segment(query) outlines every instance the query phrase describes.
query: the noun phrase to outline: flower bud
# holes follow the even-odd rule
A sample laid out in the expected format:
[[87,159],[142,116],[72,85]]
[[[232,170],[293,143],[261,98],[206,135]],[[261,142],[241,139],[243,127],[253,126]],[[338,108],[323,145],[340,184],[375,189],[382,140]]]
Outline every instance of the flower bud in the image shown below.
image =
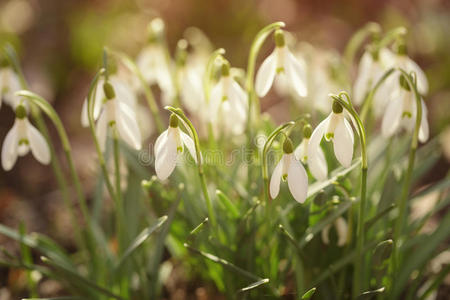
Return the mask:
[[103,89],[105,96],[107,100],[110,100],[115,98],[115,92],[113,87],[109,82],[105,82],[103,85]]
[[336,100],[334,100],[332,105],[332,109],[333,113],[338,114],[342,113],[343,112],[343,108],[341,104]]
[[307,139],[309,139],[311,137],[312,133],[312,128],[310,124],[307,124],[303,126],[303,137]]
[[290,138],[288,137],[287,136],[283,144],[283,150],[285,154],[289,154],[293,152],[294,150],[293,144]]
[[393,241],[391,239],[380,242],[377,246],[376,245],[373,255],[373,262],[375,266],[382,267],[383,263],[390,257],[393,249]]
[[16,107],[15,112],[15,114],[17,119],[23,119],[27,116],[27,112],[25,106],[21,104],[20,104]]
[[285,39],[283,31],[281,29],[277,29],[275,32],[274,37],[275,35],[275,43],[276,47],[284,47],[285,45]]
[[169,126],[173,128],[177,128],[178,126],[178,122],[179,122],[178,118],[175,114],[171,114],[169,121]]

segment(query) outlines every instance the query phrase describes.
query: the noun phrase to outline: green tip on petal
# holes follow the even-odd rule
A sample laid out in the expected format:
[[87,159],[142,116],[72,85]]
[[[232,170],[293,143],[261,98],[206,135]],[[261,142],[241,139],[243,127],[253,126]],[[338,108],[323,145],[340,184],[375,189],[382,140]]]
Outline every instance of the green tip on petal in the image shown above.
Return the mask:
[[277,29],[274,34],[275,38],[275,41],[276,47],[284,47],[285,45],[285,38],[283,30],[279,29]]
[[336,100],[334,101],[333,102],[332,107],[333,113],[338,114],[342,113],[343,109],[342,105]]
[[306,124],[305,126],[304,124],[303,131],[303,137],[309,139],[311,137],[312,133],[312,128],[310,124]]
[[283,145],[283,152],[287,154],[289,154],[293,152],[294,150],[293,144],[290,138],[287,137],[284,142]]
[[115,97],[115,92],[113,86],[108,82],[106,82],[103,84],[103,88],[105,96],[108,100],[114,99]]
[[20,119],[24,119],[27,115],[27,113],[26,109],[24,105],[21,104],[16,107],[15,112],[16,118]]
[[171,114],[169,121],[169,126],[173,128],[177,128],[178,126],[178,122],[179,122],[178,118],[175,114]]

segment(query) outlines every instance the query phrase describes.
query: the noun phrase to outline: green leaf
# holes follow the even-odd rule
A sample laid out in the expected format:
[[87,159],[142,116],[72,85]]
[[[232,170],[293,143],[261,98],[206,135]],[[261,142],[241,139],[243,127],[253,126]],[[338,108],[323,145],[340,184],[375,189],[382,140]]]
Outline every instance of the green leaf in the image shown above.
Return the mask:
[[239,216],[239,211],[234,204],[222,191],[218,190],[216,190],[216,195],[219,201],[219,203],[223,205],[223,206],[226,210],[232,217],[233,218],[238,218]]
[[313,296],[316,291],[316,288],[315,287],[311,289],[304,294],[303,295],[301,299],[309,299]]
[[73,296],[66,296],[62,297],[46,298],[24,298],[21,300],[81,300],[85,299],[85,298]]
[[120,259],[118,263],[116,268],[119,268],[128,257],[141,245],[149,238],[151,234],[159,228],[166,222],[167,218],[167,216],[161,216],[155,223],[150,226],[146,228],[133,240]]

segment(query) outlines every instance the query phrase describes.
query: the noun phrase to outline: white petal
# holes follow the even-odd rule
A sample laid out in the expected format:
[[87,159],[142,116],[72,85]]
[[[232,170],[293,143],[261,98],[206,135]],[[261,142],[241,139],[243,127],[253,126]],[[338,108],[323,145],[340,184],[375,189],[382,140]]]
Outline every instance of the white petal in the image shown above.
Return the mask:
[[328,170],[326,159],[323,151],[320,147],[320,145],[317,149],[317,153],[313,156],[312,157],[308,156],[308,165],[311,172],[314,177],[319,180],[324,180],[327,178]]
[[294,56],[293,54],[286,50],[286,55],[284,67],[286,72],[286,77],[291,86],[296,92],[300,97],[307,97],[306,74],[304,67],[300,63]]
[[256,76],[255,87],[256,94],[260,97],[264,97],[268,92],[273,83],[276,71],[276,62],[275,51],[264,60],[258,71]]
[[82,106],[81,119],[81,123],[83,127],[88,127],[89,125],[88,113],[87,106],[88,102],[87,99],[85,99]]
[[348,229],[347,223],[346,222],[342,217],[338,217],[335,221],[336,231],[337,231],[338,239],[337,245],[341,247],[345,245],[347,241]]
[[353,92],[354,90],[354,104],[360,105],[363,101],[366,94],[370,88],[368,84],[371,77],[371,73],[373,61],[372,56],[369,52],[365,52],[361,58],[358,70],[358,74],[355,82]]
[[428,113],[427,108],[423,100],[421,100],[422,108],[422,115],[421,122],[419,130],[419,137],[418,135],[419,141],[423,143],[427,141],[429,137],[429,127],[428,123],[427,118]]
[[297,147],[294,152],[294,154],[297,160],[305,162],[303,158],[307,157],[307,144],[309,140],[310,139],[303,139],[302,141]]
[[417,87],[420,94],[424,95],[428,93],[428,82],[427,78],[425,74],[418,64],[416,63],[412,60],[408,58],[407,61],[407,66],[405,66],[409,69],[405,71],[410,72],[415,72],[417,77]]
[[302,164],[297,160],[295,158],[293,154],[290,154],[290,158],[291,160],[290,165],[288,171],[288,186],[291,193],[294,198],[297,202],[302,203],[306,200],[308,185],[308,177],[306,172]]
[[246,93],[242,88],[236,81],[232,80],[229,89],[231,93],[231,94],[236,95],[239,102],[243,107],[247,108],[248,104],[247,98],[247,94]]
[[3,143],[2,150],[1,154],[2,166],[5,171],[7,171],[11,170],[17,160],[18,154],[17,150],[18,144],[17,124],[15,122],[13,126],[7,134]]
[[322,240],[324,244],[328,245],[329,243],[329,231],[331,227],[331,224],[327,224],[322,230],[321,235]]
[[31,150],[33,155],[40,163],[44,164],[48,164],[51,160],[51,156],[49,148],[47,143],[45,139],[39,131],[27,120],[25,120],[26,124],[27,132],[27,136]]
[[137,150],[141,150],[141,136],[140,131],[135,115],[126,104],[117,101],[116,120],[116,124],[121,138],[129,145],[133,148]]
[[222,81],[219,81],[213,88],[210,95],[209,108],[209,114],[210,121],[214,123],[216,121],[220,105],[222,102],[223,93],[222,92]]
[[184,144],[188,150],[190,154],[196,163],[197,163],[197,158],[195,149],[195,145],[193,140],[190,136],[183,132],[184,131],[179,130],[181,139]]
[[106,111],[103,111],[100,116],[97,122],[96,127],[96,133],[100,148],[102,152],[104,152],[106,147],[107,132],[108,126],[108,120]]
[[382,135],[386,138],[390,137],[396,132],[399,127],[402,118],[403,106],[403,99],[395,97],[391,99],[387,105],[386,110],[383,117],[382,124]]
[[342,118],[341,122],[337,124],[334,134],[333,142],[334,148],[334,152],[337,159],[344,167],[350,167],[353,155],[353,151],[354,141],[353,132],[350,125],[346,119]]
[[270,189],[269,187],[271,199],[275,199],[278,196],[280,188],[280,184],[281,180],[283,165],[283,157],[278,163],[275,168],[272,174],[270,181]]
[[327,129],[329,120],[330,120],[332,114],[331,114],[321,122],[314,130],[309,141],[308,146],[308,160],[316,155],[317,151],[326,129]]
[[154,146],[154,150],[155,156],[158,156],[158,153],[163,149],[164,149],[166,142],[167,144],[168,134],[168,129],[167,129],[160,134],[157,139]]
[[168,178],[173,171],[176,165],[177,156],[178,154],[177,149],[177,145],[176,140],[174,136],[174,132],[169,132],[165,143],[161,149],[156,156],[155,165],[155,169],[157,176],[160,180],[164,180]]

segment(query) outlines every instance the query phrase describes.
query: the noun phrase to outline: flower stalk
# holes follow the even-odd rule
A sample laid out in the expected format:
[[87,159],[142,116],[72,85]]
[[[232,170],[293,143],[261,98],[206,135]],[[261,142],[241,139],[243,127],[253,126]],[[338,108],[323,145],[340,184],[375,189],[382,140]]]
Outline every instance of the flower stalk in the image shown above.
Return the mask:
[[185,125],[189,128],[189,132],[194,142],[197,161],[197,166],[202,190],[205,200],[207,207],[210,220],[213,227],[216,227],[217,223],[216,218],[207,187],[203,168],[203,164],[199,139],[198,135],[192,123],[186,116],[183,111],[179,108],[175,108],[170,106],[166,106],[165,109],[166,109],[173,113],[183,121]]
[[[349,96],[346,92],[342,92],[338,95],[331,95],[331,97],[346,109],[355,120],[361,147],[361,179],[360,202],[358,217],[357,232],[357,259],[355,260],[354,279],[353,298],[355,298],[361,293],[364,270],[364,255],[362,251],[364,243],[364,226],[365,218],[366,196],[367,182],[368,162],[366,146],[366,135],[363,123],[353,106]],[[345,101],[343,98],[344,95]]]

